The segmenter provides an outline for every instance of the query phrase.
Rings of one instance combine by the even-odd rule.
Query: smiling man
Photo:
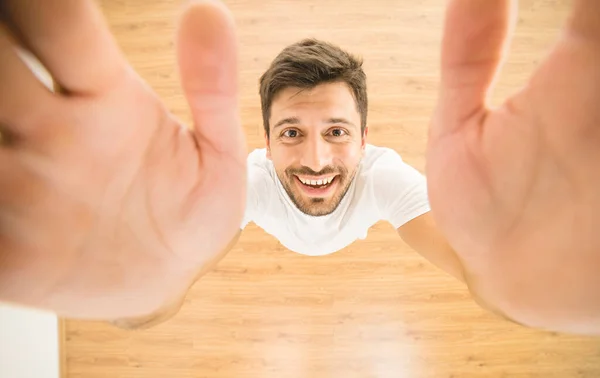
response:
[[[404,162],[394,150],[367,144],[367,111],[368,107],[366,79],[360,59],[332,44],[314,39],[306,39],[285,48],[275,59],[259,81],[266,147],[250,153],[248,159],[248,191],[246,212],[242,228],[252,221],[280,241],[287,248],[298,253],[315,256],[333,253],[366,236],[369,228],[381,219],[390,222],[407,243],[431,261],[459,279],[463,279],[456,256],[436,228],[430,214],[426,181],[422,174]]]
[[[255,222],[294,251],[311,255],[332,253],[363,237],[373,223],[385,219],[396,227],[401,237],[430,261],[462,280],[479,303],[526,326],[591,335],[600,335],[600,233],[599,127],[600,121],[600,19],[596,0],[577,0],[555,45],[524,86],[495,110],[488,107],[487,98],[502,61],[515,16],[512,0],[448,1],[442,43],[439,93],[428,136],[427,181],[390,149],[367,145],[367,102],[365,76],[358,59],[330,44],[309,40],[287,47],[260,79],[267,148],[247,154],[239,120],[235,30],[232,18],[220,2],[193,2],[182,16],[176,42],[182,87],[194,121],[191,129],[179,122],[126,62],[93,1],[28,2],[8,0],[1,2],[0,55],[0,130],[2,146],[0,186],[0,301],[54,311],[64,318],[109,319],[122,327],[149,327],[175,315],[191,285],[224,256],[249,221]],[[38,81],[16,53],[19,40],[48,69],[57,90],[52,92]],[[430,217],[429,200],[437,223]]]
[[[220,260],[236,242],[243,229],[252,222],[279,240],[283,246],[297,253],[313,256],[330,254],[340,250],[357,240],[366,238],[369,228],[381,220],[391,223],[403,240],[432,263],[462,281],[466,281],[461,265],[455,253],[434,223],[430,210],[425,177],[407,163],[392,149],[367,144],[367,111],[368,105],[366,79],[360,59],[330,43],[313,39],[306,39],[287,47],[277,56],[260,79],[260,93],[266,146],[251,152],[247,158],[247,198],[244,218],[236,236],[214,261]],[[147,328],[174,316],[184,301],[180,297],[160,311],[147,317],[116,320],[113,324],[125,328]],[[212,265],[208,265],[197,274],[200,278]]]

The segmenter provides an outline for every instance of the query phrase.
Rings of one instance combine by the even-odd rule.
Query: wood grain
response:
[[[419,378],[522,377],[557,378],[600,377],[600,340],[527,329],[498,318],[477,307],[462,284],[435,268],[402,243],[392,227],[380,222],[369,233],[368,237],[331,256],[307,257],[290,252],[254,225],[249,226],[232,252],[215,269],[194,286],[179,314],[168,322],[146,331],[123,331],[101,323],[66,321],[66,376],[70,378],[162,378],[166,377],[197,378],[254,377],[258,378],[335,377]],[[369,142],[395,148],[405,160],[422,171],[428,122],[436,97],[439,49],[444,0],[400,0],[346,1],[226,0],[239,26],[242,117],[250,148],[263,147],[262,128],[257,83],[260,75],[282,47],[306,37],[324,38],[364,57],[370,95]],[[102,6],[118,42],[132,64],[180,118],[190,120],[178,82],[173,39],[181,2],[162,0],[102,0]],[[521,0],[519,21],[510,54],[494,92],[495,103],[519,88],[550,48],[569,9],[570,2],[555,0]]]

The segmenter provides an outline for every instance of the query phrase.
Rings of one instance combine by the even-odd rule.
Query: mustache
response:
[[[336,169],[330,166],[325,167],[317,172],[308,167],[304,166],[299,168],[290,168],[286,169],[286,173],[291,176],[292,175],[315,176],[315,177],[330,174],[339,173],[343,175],[345,173],[343,169]]]

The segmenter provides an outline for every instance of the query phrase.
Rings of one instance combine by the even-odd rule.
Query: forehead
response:
[[[349,86],[343,82],[335,82],[331,83],[321,84],[313,88],[307,89],[292,87],[286,88],[277,94],[273,101],[271,108],[271,124],[278,119],[293,116],[301,116],[299,113],[312,111],[329,113],[324,116],[341,117],[356,119],[359,118],[355,100]]]

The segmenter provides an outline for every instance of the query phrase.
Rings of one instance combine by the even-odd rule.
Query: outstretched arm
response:
[[[404,242],[431,263],[440,269],[466,284],[469,289],[477,286],[477,279],[473,276],[469,276],[463,267],[463,263],[459,259],[458,255],[448,242],[437,226],[431,213],[429,212],[415,218],[398,228],[397,232]],[[520,324],[518,320],[511,317],[487,299],[478,295],[477,290],[471,290],[471,294],[474,300],[483,308],[509,321]]]
[[[487,98],[504,56],[510,29],[515,17],[514,2],[506,0],[451,0],[448,5],[442,52],[440,94],[428,141],[427,170],[429,197],[436,224],[452,246],[462,266],[471,291],[523,325],[572,333],[600,334],[600,234],[597,230],[600,219],[600,106],[600,14],[596,0],[574,0],[572,12],[555,46],[522,88],[497,109],[489,109]]]
[[[201,269],[190,284],[188,289],[180,295],[176,297],[166,305],[158,311],[146,316],[133,318],[122,318],[109,322],[112,324],[120,328],[132,330],[133,329],[145,329],[150,328],[167,321],[177,314],[183,305],[186,295],[194,284],[203,276],[214,268],[217,264],[237,243],[241,234],[242,230],[240,230],[222,252],[214,257],[211,261],[206,263]]]
[[[453,249],[451,248],[446,239],[436,226],[433,218],[430,212],[424,214],[415,218],[398,228],[397,231],[401,238],[412,248],[437,267],[463,282],[465,281],[462,265]]]
[[[68,1],[60,0],[36,1],[0,0],[0,191],[0,301],[49,310],[62,317],[102,320],[146,317],[185,293],[195,275],[214,260],[237,232],[244,212],[246,180],[246,147],[239,117],[236,38],[233,18],[221,2],[193,0],[182,13],[176,38],[179,74],[194,126],[182,125],[127,63],[94,1],[88,0]],[[61,90],[53,92],[41,84],[15,52],[16,45],[31,52],[41,62]]]

